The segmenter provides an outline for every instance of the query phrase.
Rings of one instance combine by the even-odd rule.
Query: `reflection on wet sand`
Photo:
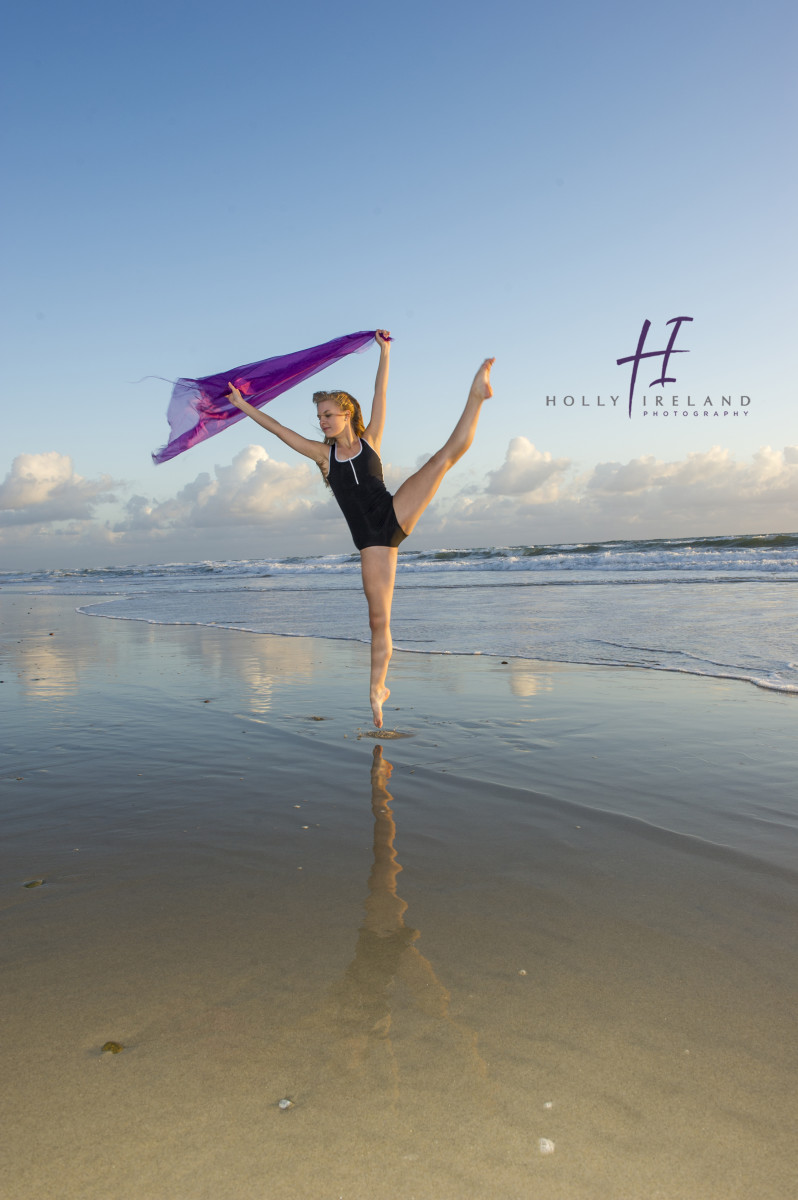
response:
[[[62,602],[57,603],[45,597],[25,597],[5,599],[3,630],[2,654],[6,678],[13,673],[18,683],[20,697],[37,701],[57,701],[75,696],[79,691],[82,672],[95,666],[107,657],[113,662],[114,648],[99,648],[93,639],[82,640],[73,636],[74,620],[72,613],[64,614]]]
[[[365,901],[365,919],[359,933],[354,956],[342,979],[333,990],[331,1000],[338,1013],[337,1036],[345,1056],[342,1065],[354,1070],[372,1049],[383,1046],[393,1073],[397,1066],[391,1041],[392,1000],[396,984],[404,984],[417,1008],[427,1016],[446,1023],[482,1074],[486,1068],[477,1051],[476,1035],[452,1019],[449,1012],[450,993],[437,977],[431,964],[416,945],[421,933],[404,922],[408,905],[397,893],[397,879],[402,870],[395,848],[396,823],[390,806],[393,797],[386,787],[393,767],[382,755],[382,746],[374,747],[371,774],[371,802],[374,819],[373,864],[368,883],[368,895]]]
[[[509,680],[511,693],[518,698],[528,698],[546,693],[552,692],[554,685],[552,677],[548,670],[541,670],[537,665],[521,660],[514,660],[511,665]]]
[[[49,644],[39,641],[21,646],[16,654],[14,665],[23,695],[38,700],[56,700],[73,695],[78,691],[79,665],[75,660],[71,647],[62,648],[53,641]]]
[[[77,695],[89,672],[101,681],[116,677],[121,668],[134,664],[140,682],[164,689],[166,679],[172,687],[180,682],[185,690],[195,687],[205,695],[210,687],[216,695],[232,692],[246,694],[249,711],[263,716],[271,710],[281,685],[309,682],[321,668],[323,652],[313,639],[300,637],[271,637],[229,629],[210,629],[201,625],[162,625],[145,620],[115,616],[113,601],[82,604],[75,612],[65,613],[62,604],[37,596],[34,610],[38,618],[36,636],[10,641],[3,647],[26,695],[38,700],[52,700]],[[39,632],[48,619],[53,621],[54,637]],[[24,612],[34,612],[26,596]],[[23,602],[15,604],[23,614]]]
[[[373,859],[365,902],[365,918],[359,930],[353,958],[340,979],[330,989],[324,1002],[314,1014],[301,1021],[296,1034],[307,1051],[307,1034],[322,1034],[323,1044],[317,1048],[318,1059],[308,1073],[318,1083],[320,1070],[338,1078],[362,1074],[369,1065],[372,1086],[392,1099],[398,1099],[404,1070],[414,1074],[413,1087],[419,1087],[419,1075],[429,1071],[441,1054],[446,1057],[448,1076],[457,1063],[472,1078],[486,1078],[486,1065],[479,1052],[476,1033],[450,1014],[451,993],[437,977],[431,962],[418,950],[419,931],[405,922],[408,905],[398,894],[397,883],[401,868],[395,847],[396,825],[387,784],[393,769],[378,745],[374,747],[371,769],[371,807],[374,820]]]
[[[215,697],[231,692],[246,696],[247,711],[261,717],[279,709],[287,688],[329,678],[328,643],[312,637],[264,635],[221,623],[216,627],[182,622],[161,624],[142,617],[122,616],[118,610],[126,601],[118,598],[79,604],[73,612],[64,612],[63,602],[44,597],[23,598],[9,602],[24,620],[37,614],[36,637],[10,641],[3,647],[26,695],[37,700],[56,700],[77,696],[90,671],[98,681],[116,677],[121,668],[134,664],[141,682],[163,689],[166,680],[187,690],[194,686],[205,695],[211,687]],[[414,672],[445,683],[447,693],[466,694],[474,682],[459,662],[438,655],[428,659],[416,654],[396,660]],[[512,660],[507,677],[510,690],[515,697],[526,698],[554,689],[550,668],[521,660]],[[53,621],[54,638],[40,632],[47,620]],[[346,653],[356,656],[363,651],[361,645],[350,645]]]
[[[322,654],[313,639],[266,636],[233,629],[218,631],[200,630],[200,651],[203,667],[210,677],[227,686],[235,676],[245,690],[248,711],[264,716],[271,710],[281,685],[288,679],[293,684],[311,681],[319,668]],[[236,654],[231,654],[227,638],[241,638]]]

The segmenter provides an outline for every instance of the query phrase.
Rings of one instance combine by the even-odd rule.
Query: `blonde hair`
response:
[[[318,391],[313,394],[312,400],[315,406],[327,402],[336,404],[351,420],[352,431],[358,439],[365,431],[365,426],[361,409],[358,401],[346,391]],[[320,467],[325,486],[330,488],[329,478]],[[332,446],[335,440],[325,436],[324,443]]]
[[[336,403],[344,413],[350,416],[354,435],[359,438],[365,430],[365,426],[360,406],[357,400],[350,394],[344,391],[320,391],[313,394],[313,404],[318,405],[325,402]],[[324,438],[326,444],[332,444],[334,439]]]

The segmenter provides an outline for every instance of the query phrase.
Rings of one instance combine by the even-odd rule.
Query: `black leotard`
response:
[[[339,460],[336,455],[336,445],[331,445],[328,475],[329,484],[347,522],[358,551],[370,546],[397,547],[407,536],[399,525],[394,509],[392,497],[384,484],[381,460],[361,435],[361,450],[353,459]]]

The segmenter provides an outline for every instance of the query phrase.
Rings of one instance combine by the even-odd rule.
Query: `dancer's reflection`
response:
[[[424,1037],[431,1033],[429,1020],[447,1035],[448,1051],[452,1051],[451,1039],[466,1057],[469,1070],[485,1075],[485,1065],[478,1053],[475,1033],[449,1015],[450,993],[436,975],[430,963],[416,946],[420,932],[405,923],[406,903],[397,893],[397,880],[401,869],[395,847],[396,824],[390,807],[393,797],[386,787],[393,767],[382,755],[382,746],[374,747],[371,769],[371,802],[374,819],[373,860],[365,903],[366,916],[359,932],[354,956],[340,981],[331,988],[326,1006],[309,1025],[316,1025],[319,1018],[326,1026],[333,1046],[328,1045],[328,1062],[346,1073],[360,1069],[373,1050],[386,1057],[394,1088],[398,1087],[398,1068],[391,1036],[392,1020],[391,1007],[400,984],[406,988],[416,1012],[416,1027],[421,1017]],[[412,1020],[404,1030],[405,1038],[411,1041],[414,1028]],[[432,1046],[424,1041],[425,1066],[433,1066],[425,1058]]]

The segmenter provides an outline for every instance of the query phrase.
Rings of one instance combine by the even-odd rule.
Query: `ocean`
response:
[[[798,534],[769,535],[409,551],[399,553],[392,625],[396,649],[415,653],[472,655],[631,668],[735,679],[775,692],[798,693]],[[76,596],[79,612],[91,617],[222,628],[283,636],[368,641],[367,609],[360,583],[358,554],[313,557],[274,558],[83,569],[0,573],[0,587],[8,591]]]

